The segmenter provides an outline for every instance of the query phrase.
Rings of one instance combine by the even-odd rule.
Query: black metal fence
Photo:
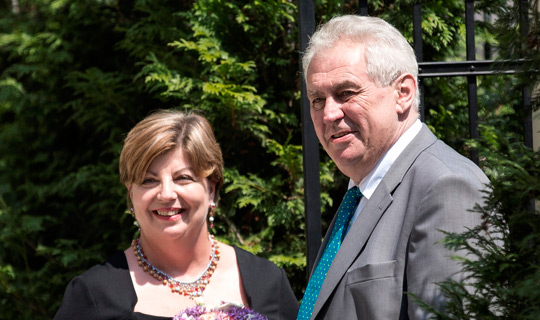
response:
[[[474,0],[465,0],[466,52],[466,61],[456,62],[424,62],[422,48],[422,31],[421,27],[422,15],[422,5],[418,3],[413,5],[413,32],[414,48],[419,65],[419,81],[421,93],[421,118],[424,119],[424,103],[422,79],[433,77],[467,77],[467,86],[469,114],[469,131],[471,139],[478,138],[478,107],[477,76],[512,74],[518,72],[521,61],[512,61],[476,60],[474,6]],[[302,80],[302,109],[304,174],[305,188],[306,233],[307,241],[307,269],[309,274],[313,266],[322,239],[321,222],[321,212],[319,166],[319,144],[310,117],[309,102],[305,93],[305,84]],[[314,0],[299,0],[299,35],[301,53],[305,50],[309,37],[315,30]],[[520,20],[520,31],[523,36],[528,34],[528,1],[520,0],[521,15]],[[533,143],[532,132],[532,116],[531,112],[525,112],[524,129],[525,145],[532,147]],[[531,98],[529,88],[522,88],[522,107],[526,110],[530,110]],[[358,5],[358,11],[360,15],[368,15],[368,9],[367,0],[359,0]],[[471,156],[472,160],[478,163],[478,153],[472,149]]]

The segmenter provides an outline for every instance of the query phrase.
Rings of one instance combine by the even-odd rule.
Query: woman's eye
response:
[[[149,185],[153,184],[157,182],[158,181],[152,178],[146,178],[142,181],[141,185]]]
[[[174,180],[176,180],[180,182],[186,183],[187,182],[194,181],[194,178],[188,175],[183,175],[178,177]]]

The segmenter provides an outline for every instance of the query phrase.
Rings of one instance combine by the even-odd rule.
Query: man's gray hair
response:
[[[388,86],[402,74],[411,73],[418,83],[418,65],[414,51],[409,43],[397,29],[380,18],[352,15],[345,15],[332,18],[326,23],[320,26],[310,39],[308,46],[302,58],[303,73],[306,80],[307,72],[310,62],[315,55],[334,46],[337,41],[349,41],[353,43],[361,43],[366,46],[365,55],[367,67],[367,75],[380,87]],[[420,92],[418,88],[412,106],[418,111]]]

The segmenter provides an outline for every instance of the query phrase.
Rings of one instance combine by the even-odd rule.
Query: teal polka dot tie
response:
[[[310,279],[303,297],[298,315],[296,320],[309,320],[311,316],[315,303],[317,299],[323,282],[331,264],[338,250],[345,235],[350,220],[353,215],[362,195],[358,187],[353,187],[347,191],[338,211],[338,216],[335,223],[329,240],[320,260],[313,273]]]

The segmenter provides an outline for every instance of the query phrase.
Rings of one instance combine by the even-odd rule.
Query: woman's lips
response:
[[[181,209],[160,209],[158,210],[154,210],[153,212],[158,215],[161,216],[166,217],[170,217],[175,215],[180,214],[185,210]]]

